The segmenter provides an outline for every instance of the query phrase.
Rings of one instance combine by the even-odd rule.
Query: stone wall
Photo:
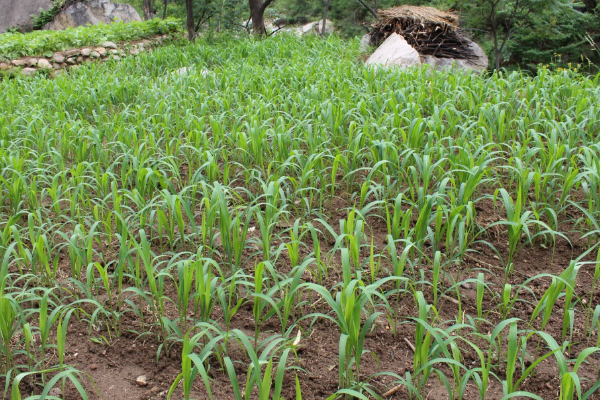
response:
[[[162,45],[166,41],[170,40],[172,36],[166,35],[162,35],[151,39],[142,40],[135,43],[128,43],[118,44],[111,42],[106,42],[99,46],[93,46],[56,52],[50,57],[25,57],[7,62],[0,62],[0,71],[5,71],[26,76],[35,76],[42,70],[45,72],[49,72],[51,76],[62,73],[71,68],[78,67],[79,65],[108,60],[120,61],[122,57],[133,56],[148,50],[154,46]]]

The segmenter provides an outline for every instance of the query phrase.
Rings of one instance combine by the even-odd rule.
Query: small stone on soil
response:
[[[145,375],[142,375],[137,377],[135,382],[140,386],[147,386],[147,379]]]
[[[59,397],[62,396],[62,392],[61,389],[57,388],[52,388],[48,393],[49,396]]]
[[[97,365],[95,364],[91,364],[90,367],[91,370],[95,370],[97,369]]]

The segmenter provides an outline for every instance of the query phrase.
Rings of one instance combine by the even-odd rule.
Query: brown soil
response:
[[[73,318],[69,327],[68,354],[65,363],[74,366],[88,375],[87,388],[91,399],[115,400],[126,399],[166,399],[168,390],[181,370],[181,346],[176,344],[157,355],[159,345],[153,335],[139,335],[145,332],[138,317],[132,314],[125,314],[122,335],[116,339],[105,330],[88,335],[89,325]],[[368,377],[383,372],[402,376],[413,369],[413,352],[408,342],[414,343],[414,325],[409,318],[418,316],[412,296],[402,298],[398,304],[399,313],[398,330],[395,335],[384,315],[377,319],[373,331],[369,333],[364,347],[373,353],[365,355],[361,364],[361,374],[380,394],[395,386],[395,378],[384,374]],[[339,331],[333,323],[319,318],[311,326],[311,320],[306,319],[300,323],[302,337],[296,357],[290,355],[289,363],[301,368],[295,372],[300,379],[303,399],[324,399],[336,391],[338,384],[338,351]],[[588,244],[574,228],[577,212],[569,209],[573,217],[564,219],[559,228],[570,239],[557,238],[554,251],[539,244],[525,246],[518,254],[510,281],[515,287],[533,276],[544,273],[558,275],[576,258],[587,250]],[[476,286],[467,280],[476,278],[479,272],[485,271],[486,281],[495,284],[494,288],[499,291],[503,284],[504,272],[499,259],[507,256],[506,232],[500,227],[489,231],[484,238],[498,250],[499,255],[483,243],[474,243],[463,263],[447,271],[450,278],[458,275],[463,283],[458,285],[464,314],[476,316]],[[555,359],[551,357],[538,366],[535,373],[522,384],[521,390],[530,391],[545,399],[558,399],[558,373]],[[510,316],[528,321],[534,308],[528,302],[540,297],[549,285],[549,278],[543,278],[530,285],[534,293],[523,292]],[[212,391],[215,399],[234,399],[229,377],[216,360],[211,360]],[[576,358],[581,349],[595,345],[584,336],[586,308],[579,303],[575,321],[571,358]],[[439,320],[454,323],[459,314],[455,288],[450,288],[438,304]],[[490,199],[485,199],[477,204],[477,222],[484,227],[502,218],[504,210],[495,207]],[[384,252],[387,231],[385,222],[381,218],[370,217],[365,232],[369,232],[380,252]],[[233,320],[232,327],[254,336],[254,326],[251,303],[247,302]],[[589,299],[594,265],[584,265],[578,274],[577,295]],[[597,356],[591,356],[579,375],[590,380],[582,384],[582,391],[587,390],[597,379],[600,362]],[[353,204],[346,197],[333,202],[329,215],[331,225],[347,215],[346,209]],[[245,381],[247,358],[237,345],[231,345],[230,354],[233,360],[242,362],[237,370],[241,387]],[[446,388],[432,375],[427,384],[428,399],[447,399]],[[560,341],[562,326],[562,309],[557,308],[545,330]],[[329,266],[330,276],[322,284],[330,289],[341,280],[340,261],[337,255]],[[293,371],[287,371],[282,395],[287,399],[295,398],[295,380]],[[261,337],[280,332],[279,323],[275,316],[263,325]],[[486,399],[502,398],[502,386],[493,378]],[[207,399],[202,380],[197,376],[192,395],[193,399]],[[479,362],[474,353],[463,347],[464,364],[477,366]],[[497,309],[489,309],[488,320],[495,325],[504,319]],[[276,266],[282,271],[290,271],[290,263],[284,251]],[[466,393],[467,400],[479,398],[475,384],[469,384]],[[321,311],[321,305],[307,305],[299,315]],[[395,399],[409,399],[407,391],[403,388],[388,398]],[[68,384],[65,399],[79,398],[74,388]],[[306,254],[313,250],[309,234],[303,238]],[[591,305],[600,303],[600,291],[597,287],[591,298]],[[172,303],[167,309],[167,315],[174,319],[178,312]],[[419,287],[425,294],[429,303],[433,302],[431,289]],[[419,268],[428,278],[432,266],[422,264]],[[143,374],[148,384],[141,387],[135,380]],[[222,322],[221,310],[216,306],[214,320]],[[170,286],[168,295],[177,303],[175,288]],[[181,384],[172,398],[182,399]],[[246,268],[252,270],[255,259],[249,259]],[[585,257],[584,261],[595,261],[595,253]],[[334,244],[329,235],[327,241],[322,241],[322,246]],[[48,359],[49,366],[56,363],[52,354]],[[445,289],[452,286],[447,277]],[[361,256],[366,259],[368,255],[365,249]],[[21,386],[24,390],[28,383],[26,379]],[[385,276],[383,264],[380,277]],[[258,230],[248,235],[258,236]],[[503,371],[496,370],[497,375],[502,376]],[[105,256],[113,251],[106,248]],[[247,256],[256,252],[248,249]],[[306,281],[314,280],[306,274]],[[499,304],[498,299],[488,304]],[[370,273],[365,269],[363,278]],[[492,300],[488,293],[485,300]],[[65,267],[69,259],[65,256]]]

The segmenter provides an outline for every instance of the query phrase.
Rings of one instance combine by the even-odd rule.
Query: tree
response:
[[[324,8],[323,18],[321,26],[320,36],[323,37],[325,36],[325,30],[326,32],[325,26],[326,28],[327,15],[330,3],[330,0],[326,0],[325,9]]]
[[[147,20],[151,19],[151,9],[152,7],[151,0],[143,0],[143,7],[144,15],[144,19]]]
[[[463,6],[468,10],[478,15],[484,19],[483,23],[489,27],[489,32],[493,45],[493,54],[495,61],[495,68],[500,69],[502,57],[510,40],[517,30],[525,28],[531,23],[531,15],[547,10],[552,10],[553,13],[575,13],[572,2],[567,0],[470,0]]]
[[[195,34],[193,7],[193,0],[185,0],[186,10],[186,22],[188,33],[188,38],[191,42],[194,38]]]
[[[274,0],[249,0],[250,13],[253,26],[253,30],[254,34],[258,36],[262,36],[266,34],[266,31],[264,21],[264,13],[266,9]]]

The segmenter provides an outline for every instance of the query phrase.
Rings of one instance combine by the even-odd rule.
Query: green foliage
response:
[[[461,15],[461,26],[468,36],[472,36],[479,42],[490,58],[490,65],[494,64],[496,56],[494,50],[491,21],[489,17],[492,3],[495,3],[495,18],[501,45],[503,35],[510,31],[510,37],[500,53],[501,65],[519,65],[530,70],[537,69],[538,64],[554,64],[564,65],[588,59],[593,62],[600,62],[600,57],[584,38],[585,32],[591,33],[594,38],[600,27],[599,10],[593,11],[593,7],[587,7],[585,12],[573,9],[574,5],[570,2],[559,4],[535,0],[524,0],[519,2],[505,1],[494,2],[485,0],[452,2],[441,0],[428,1],[420,0],[364,0],[365,4],[373,9],[383,9],[402,4],[432,6],[443,10],[452,9]],[[333,20],[339,33],[344,37],[362,36],[376,19],[357,0],[332,0],[327,17]],[[275,3],[273,7],[279,15],[289,20],[290,23],[303,23],[321,18],[323,14],[325,1],[321,0],[282,0]],[[516,4],[517,11],[513,19]]]
[[[85,26],[58,31],[36,31],[24,34],[16,33],[7,33],[0,35],[0,57],[11,59],[24,56],[41,56],[48,52],[60,51],[85,46],[99,45],[106,41],[122,42],[146,38],[161,34],[172,34],[180,31],[181,27],[179,20],[170,18],[164,20],[156,19],[148,21],[127,23],[117,22],[110,24],[102,24],[91,26]]]
[[[0,349],[4,391],[15,399],[43,397],[57,384],[84,397],[84,375],[70,366],[69,348],[90,341],[108,346],[129,340],[124,329],[157,349],[156,360],[180,352],[181,373],[173,380],[168,398],[220,398],[261,399],[299,398],[303,379],[299,349],[322,343],[322,334],[335,335],[336,348],[326,353],[330,386],[322,388],[322,398],[377,398],[399,384],[410,399],[427,399],[434,379],[441,398],[490,398],[503,390],[504,398],[552,396],[589,399],[598,388],[600,307],[593,303],[600,274],[600,105],[600,75],[586,76],[567,70],[540,69],[536,75],[498,72],[493,75],[431,71],[425,68],[371,70],[358,62],[358,40],[283,35],[267,40],[209,37],[185,46],[166,46],[114,63],[84,65],[54,79],[7,79],[0,82]],[[372,347],[381,338],[411,347],[402,349],[403,376],[379,363],[386,355]],[[542,365],[553,388],[529,384]],[[524,263],[527,252],[548,256],[548,262]],[[559,264],[549,258],[565,247]],[[175,72],[188,66],[186,76]]]
[[[507,56],[510,64],[518,64],[525,68],[534,69],[540,64],[556,64],[563,66],[570,64],[585,63],[589,60],[596,62],[600,61],[599,57],[584,38],[586,32],[597,32],[600,27],[599,15],[579,12],[570,14],[560,13],[553,13],[549,10],[545,10],[540,13],[536,13],[530,16],[530,24],[517,30],[508,47]]]
[[[51,7],[47,10],[41,10],[39,15],[32,17],[33,26],[33,30],[38,30],[43,28],[45,24],[53,21],[55,16],[60,12],[65,4],[66,0],[54,0]]]

